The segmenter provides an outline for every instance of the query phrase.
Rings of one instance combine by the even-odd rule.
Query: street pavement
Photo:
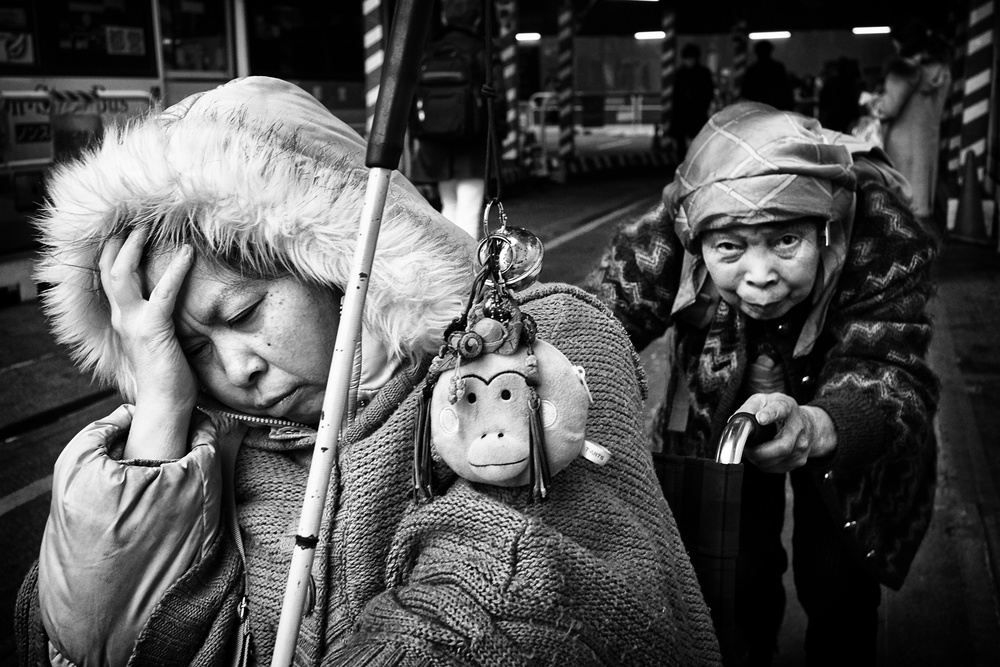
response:
[[[940,445],[937,499],[931,527],[902,591],[884,590],[880,616],[880,663],[883,667],[955,665],[975,667],[1000,665],[1000,567],[1000,437],[1000,255],[993,248],[946,239],[936,269],[939,288],[931,307],[936,326],[930,361],[942,380],[942,397],[937,422]],[[65,352],[52,342],[36,301],[0,308],[0,442],[6,463],[0,467],[0,595],[0,667],[15,666],[11,634],[14,592],[37,551],[49,497],[51,466],[62,445],[82,425],[105,414],[119,399],[75,373]],[[542,280],[579,283],[593,265],[617,225],[652,204],[669,175],[665,169],[653,168],[578,175],[564,183],[537,181],[508,187],[502,200],[511,226],[524,227],[539,235],[546,247]],[[803,664],[801,645],[806,621],[795,600],[788,574],[789,603],[775,667]],[[666,380],[664,345],[660,340],[641,353],[650,383],[649,411],[663,393]]]

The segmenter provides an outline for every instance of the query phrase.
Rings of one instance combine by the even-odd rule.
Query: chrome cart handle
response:
[[[775,424],[760,425],[752,414],[747,412],[738,412],[731,416],[720,438],[720,442],[715,462],[726,464],[736,464],[741,463],[744,450],[748,444],[752,446],[766,442],[774,438],[777,432],[777,428]]]

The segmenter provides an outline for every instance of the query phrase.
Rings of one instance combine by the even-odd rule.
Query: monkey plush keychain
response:
[[[536,280],[541,265],[542,245],[535,236],[523,229],[507,227],[503,207],[499,206],[501,230],[486,236],[478,251],[482,268],[474,282],[466,312],[450,326],[422,394],[414,444],[414,490],[418,500],[432,498],[431,473],[433,458],[439,458],[461,477],[471,481],[502,486],[530,485],[535,502],[546,499],[551,477],[582,454],[601,465],[608,460],[607,449],[585,440],[586,419],[591,398],[583,368],[575,365],[554,346],[538,338],[535,323],[529,314],[521,312],[512,291],[522,289]],[[494,199],[484,212],[484,226],[488,226],[488,216]]]

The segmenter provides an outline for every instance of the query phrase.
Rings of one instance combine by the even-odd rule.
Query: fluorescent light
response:
[[[526,42],[539,41],[541,37],[540,33],[534,32],[528,32],[524,33],[516,33],[515,37],[516,41],[522,41]]]
[[[641,31],[634,34],[635,39],[640,40],[649,40],[662,39],[666,36],[664,31]]]
[[[891,31],[889,26],[873,26],[871,27],[856,27],[852,29],[853,35],[887,34],[891,32]]]
[[[771,31],[769,32],[751,32],[748,36],[750,40],[786,39],[790,37],[790,31]]]

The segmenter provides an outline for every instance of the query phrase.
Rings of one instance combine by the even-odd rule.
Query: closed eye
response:
[[[249,322],[257,312],[259,306],[263,301],[262,299],[253,303],[226,320],[227,325],[234,327]]]
[[[183,346],[182,350],[185,356],[190,359],[198,359],[204,356],[208,351],[211,345],[206,341],[198,341]]]

